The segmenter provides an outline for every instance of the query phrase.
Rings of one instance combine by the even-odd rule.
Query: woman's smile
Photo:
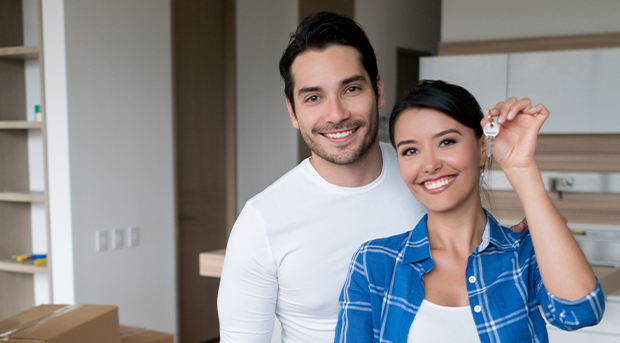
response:
[[[420,184],[427,190],[428,193],[434,194],[439,193],[443,191],[449,187],[455,179],[457,175],[449,175],[447,176],[443,176],[436,178],[424,181]]]

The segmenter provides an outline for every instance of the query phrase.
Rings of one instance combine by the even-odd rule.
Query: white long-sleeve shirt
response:
[[[235,224],[228,243],[218,297],[218,308],[221,342],[270,342],[276,314],[282,324],[282,341],[287,342],[332,342],[340,308],[338,300],[353,253],[362,243],[371,239],[393,235],[412,229],[426,211],[409,192],[399,174],[395,152],[388,144],[381,144],[384,165],[381,175],[370,184],[357,188],[339,187],[324,181],[307,159],[262,192],[247,202]]]

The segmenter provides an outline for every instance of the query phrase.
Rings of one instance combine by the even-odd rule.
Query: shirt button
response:
[[[476,282],[476,277],[474,276],[470,276],[468,279],[469,282],[473,284],[474,283]]]
[[[480,313],[481,311],[482,310],[480,305],[476,305],[474,308],[474,310],[476,313]]]

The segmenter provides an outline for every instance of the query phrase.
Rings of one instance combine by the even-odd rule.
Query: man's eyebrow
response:
[[[365,79],[363,75],[355,75],[348,78],[342,80],[340,83],[341,86],[344,85],[354,82],[362,80],[365,81]],[[310,87],[304,87],[299,89],[297,94],[300,95],[311,92],[319,91],[322,89],[321,88],[317,86],[314,86]]]
[[[455,129],[448,129],[443,131],[442,131],[434,135],[434,138],[437,138],[450,133],[455,133],[461,135],[463,134],[459,131]],[[415,140],[405,140],[397,143],[396,146],[397,148],[401,146],[401,145],[414,143],[418,142]]]
[[[363,75],[356,75],[345,79],[341,81],[340,85],[345,85],[350,83],[362,80],[365,81],[365,79]]]
[[[322,88],[314,86],[316,87],[308,87],[300,88],[298,92],[298,96],[304,93],[314,92],[317,91],[322,90],[320,89]]]

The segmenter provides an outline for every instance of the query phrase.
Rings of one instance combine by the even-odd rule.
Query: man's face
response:
[[[313,157],[340,165],[350,164],[360,159],[376,141],[378,130],[378,110],[385,104],[382,79],[377,79],[378,96],[374,93],[370,79],[361,62],[359,52],[353,47],[338,45],[333,45],[321,51],[309,50],[299,55],[294,61],[291,68],[294,82],[293,93],[295,112],[287,99],[287,105],[293,126],[300,130],[302,137],[313,153]]]

